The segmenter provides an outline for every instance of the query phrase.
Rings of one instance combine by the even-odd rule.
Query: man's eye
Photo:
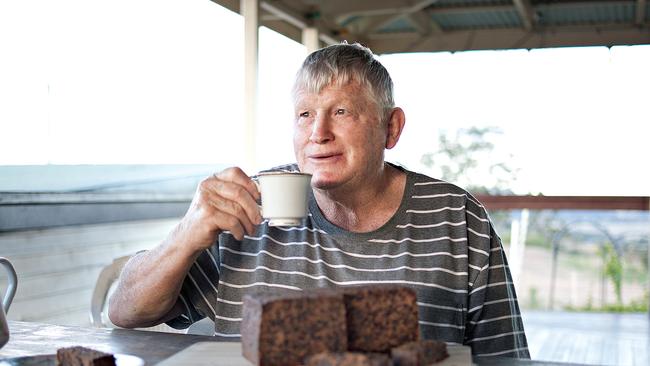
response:
[[[345,112],[345,109],[337,109],[336,113],[337,115],[341,115],[345,114],[346,110]]]
[[[299,115],[300,117],[305,118],[309,117],[309,112],[305,111],[307,112],[301,112]]]

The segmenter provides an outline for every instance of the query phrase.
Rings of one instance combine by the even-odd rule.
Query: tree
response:
[[[618,306],[622,305],[622,281],[623,267],[619,255],[615,249],[613,244],[607,241],[601,248],[601,255],[603,259],[604,266],[603,267],[604,276],[610,279],[614,287],[616,297]]]
[[[439,148],[436,152],[424,154],[421,161],[427,167],[438,171],[440,178],[463,187],[474,193],[505,194],[513,193],[509,187],[516,178],[517,170],[510,167],[510,162],[496,158],[495,145],[491,140],[497,135],[502,134],[501,130],[493,126],[486,127],[471,127],[467,129],[459,129],[451,136],[442,130],[438,138]],[[511,159],[513,155],[509,154],[506,159]]]

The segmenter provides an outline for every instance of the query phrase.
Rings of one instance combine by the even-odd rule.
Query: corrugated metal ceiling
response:
[[[452,12],[431,12],[431,19],[438,24],[445,30],[471,29],[492,28],[504,28],[521,27],[521,22],[516,11],[513,9],[496,8],[491,11],[474,11]]]
[[[554,6],[547,4],[541,5],[535,8],[539,16],[539,21],[540,25],[569,25],[592,24],[603,24],[624,23],[633,22],[635,14],[635,4],[632,2],[625,1],[623,2],[583,3],[574,3],[558,4]]]
[[[650,44],[650,0],[589,1],[579,0],[553,1],[517,0],[298,0],[260,0],[262,12],[262,24],[300,42],[303,27],[313,27],[321,31],[321,40],[326,43],[344,40],[366,44],[379,53],[449,51],[480,49],[500,49],[578,46]],[[239,0],[212,0],[235,11],[239,10]]]

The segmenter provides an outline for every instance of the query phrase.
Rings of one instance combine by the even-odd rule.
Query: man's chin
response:
[[[323,174],[319,172],[315,172],[312,177],[311,184],[314,189],[320,189],[325,190],[334,188],[339,185],[339,181],[333,177],[327,174]]]

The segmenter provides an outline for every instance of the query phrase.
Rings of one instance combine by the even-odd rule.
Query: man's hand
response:
[[[252,235],[255,230],[255,226],[263,221],[256,201],[261,197],[256,185],[240,168],[232,167],[215,174],[203,180],[199,185],[187,212],[175,231],[176,240],[189,246],[196,252],[210,247],[222,231],[229,231],[238,240],[242,240],[245,234]]]

